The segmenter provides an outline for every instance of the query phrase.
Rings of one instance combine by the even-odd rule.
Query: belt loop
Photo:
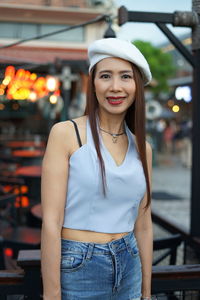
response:
[[[89,243],[87,251],[86,258],[87,260],[91,259],[93,253],[94,243]]]
[[[125,235],[125,237],[123,237],[125,243],[128,251],[131,252],[131,249],[129,240],[130,236],[128,239]]]

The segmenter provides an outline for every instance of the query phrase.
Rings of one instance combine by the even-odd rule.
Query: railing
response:
[[[163,252],[153,260],[153,265],[157,265],[167,257],[169,257],[169,264],[171,265],[175,265],[177,261],[177,252],[178,248],[182,242],[182,238],[180,234],[176,234],[166,238],[158,239],[154,240],[153,246],[154,252],[155,254],[155,251],[164,250],[164,252]]]
[[[7,295],[14,295],[23,296],[19,299],[33,300],[37,300],[41,299],[42,291],[42,284],[40,270],[40,250],[24,250],[19,252],[19,254],[17,262],[19,266],[20,266],[22,270],[12,271],[0,271],[0,300],[7,300]]]
[[[23,295],[25,294],[24,285],[24,271],[11,271],[5,270],[7,271],[2,270],[4,271],[0,271],[0,299],[3,300],[7,300],[7,296],[10,295]]]
[[[196,264],[198,265],[178,265],[158,266],[154,266],[153,268],[152,279],[152,289],[153,293],[176,291],[182,290],[181,291],[193,290],[197,290],[200,291],[200,264]]]
[[[187,263],[187,246],[190,246],[196,253],[200,261],[200,238],[199,238],[192,236],[191,235],[189,231],[175,222],[164,217],[158,214],[156,211],[152,210],[152,217],[153,223],[157,224],[167,231],[172,234],[179,234],[181,237],[182,241],[184,244],[183,250],[184,252],[183,264]]]

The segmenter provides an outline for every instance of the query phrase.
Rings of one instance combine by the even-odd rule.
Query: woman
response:
[[[137,48],[128,42],[113,38],[97,40],[90,45],[88,52],[90,63],[86,110],[85,115],[75,120],[56,123],[51,130],[42,168],[42,197],[43,217],[41,254],[42,252],[42,270],[44,293],[44,300],[72,300],[76,299],[99,300],[114,299],[118,300],[139,299],[151,299],[152,229],[150,206],[151,148],[145,141],[145,124],[144,85],[152,79],[148,64],[143,56]]]

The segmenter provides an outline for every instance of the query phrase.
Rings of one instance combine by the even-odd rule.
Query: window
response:
[[[21,39],[28,38],[48,33],[62,29],[68,27],[68,25],[64,25],[42,24],[26,23],[8,22],[0,22],[0,38],[4,38]],[[43,39],[51,41],[74,42],[83,42],[84,40],[84,29],[85,28],[81,27],[69,31],[54,35],[45,38]]]
[[[82,27],[71,30],[67,31],[68,32],[63,32],[59,34],[53,35],[46,38],[45,38],[46,40],[59,41],[63,41],[79,42],[83,42],[83,27]],[[68,27],[70,26],[65,25],[57,25],[44,24],[40,25],[40,34],[44,34],[58,30]]]

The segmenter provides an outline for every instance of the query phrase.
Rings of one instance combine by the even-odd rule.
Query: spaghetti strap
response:
[[[74,126],[76,133],[77,138],[79,146],[80,146],[81,148],[82,144],[80,136],[78,129],[78,127],[75,121],[70,119],[69,121],[71,121],[74,125]]]

